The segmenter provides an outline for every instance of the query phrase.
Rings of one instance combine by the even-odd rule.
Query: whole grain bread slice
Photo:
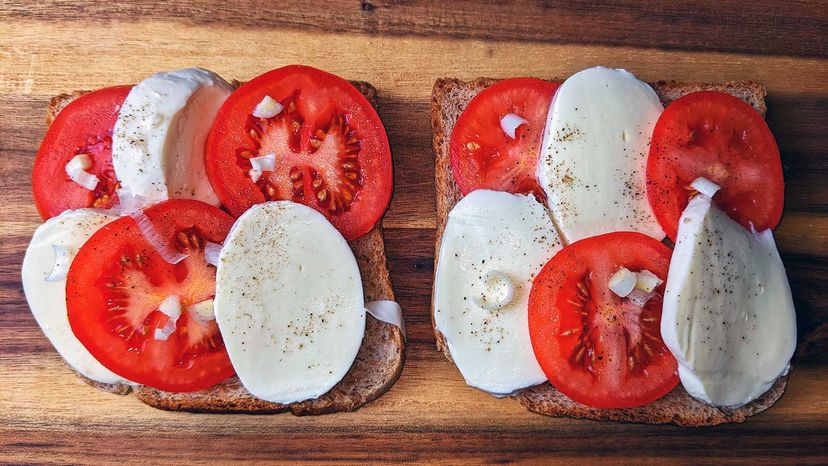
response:
[[[108,392],[124,395],[132,391],[139,400],[153,407],[169,410],[199,412],[274,413],[289,411],[296,415],[316,415],[336,412],[353,411],[367,403],[376,399],[389,390],[400,376],[405,358],[405,344],[401,329],[393,325],[376,319],[369,314],[366,320],[365,336],[354,363],[345,377],[328,392],[316,399],[285,405],[263,401],[252,396],[235,377],[205,390],[188,393],[171,393],[144,386],[132,386],[124,384],[104,384],[90,380],[78,374],[86,383]],[[388,270],[381,221],[369,233],[349,243],[359,266],[366,301],[381,300],[395,300]],[[46,120],[47,126],[64,107],[88,91],[76,91],[51,98]],[[367,99],[377,109],[376,89],[369,83],[351,82]],[[239,81],[233,81],[234,88],[239,85]]]
[[[700,402],[690,397],[680,385],[669,394],[654,402],[642,407],[627,409],[596,409],[573,401],[561,393],[548,383],[529,388],[513,396],[526,408],[538,413],[552,416],[658,424],[672,424],[684,426],[707,426],[733,422],[742,422],[748,417],[765,410],[781,397],[787,382],[787,377],[781,377],[765,395],[738,409],[717,408]],[[458,117],[474,96],[498,80],[487,78],[479,78],[469,81],[447,78],[436,80],[433,88],[431,114],[433,133],[433,148],[436,166],[435,179],[436,185],[437,213],[435,255],[435,268],[436,272],[443,231],[450,211],[462,197],[452,173],[449,154],[450,137]],[[766,91],[763,85],[751,81],[716,83],[679,83],[672,81],[659,81],[651,84],[665,106],[674,100],[689,93],[702,90],[717,90],[729,93],[750,104],[763,116],[766,111],[765,97]],[[450,361],[452,359],[444,337],[435,327],[436,346]],[[432,303],[432,325],[434,317]]]

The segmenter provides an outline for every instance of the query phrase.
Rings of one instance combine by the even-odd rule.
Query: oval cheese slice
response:
[[[71,262],[83,244],[100,228],[118,217],[103,210],[95,209],[78,209],[66,211],[42,224],[35,232],[24,257],[22,269],[22,282],[25,295],[33,315],[47,337],[58,352],[68,364],[80,374],[94,381],[111,384],[131,382],[113,373],[95,359],[75,336],[68,321],[65,290],[66,284],[66,277],[56,280],[46,281],[55,266],[56,257],[55,246],[66,251],[67,256],[63,259]]]
[[[319,212],[288,200],[255,205],[241,216],[230,231],[219,256],[216,279],[215,316],[232,363],[243,385],[257,398],[283,404],[316,398],[329,391],[347,373],[359,350],[365,330],[364,300],[359,268],[351,249],[343,237]]]
[[[486,190],[476,190],[464,197],[450,212],[442,238],[436,272],[433,298],[435,326],[445,337],[452,358],[468,384],[497,396],[505,396],[523,388],[543,382],[546,378],[535,358],[528,332],[528,298],[534,276],[561,247],[561,243],[545,208],[532,197]],[[501,290],[510,286],[512,293]],[[501,283],[504,278],[510,280],[508,284]]]
[[[232,91],[232,87],[217,74],[202,68],[190,68],[177,71],[158,73],[146,79],[132,88],[121,109],[113,130],[112,153],[114,170],[122,188],[145,198],[149,204],[169,199],[196,199],[217,206],[221,203],[208,181],[204,160],[204,151],[207,135],[219,109]]]
[[[537,169],[538,179],[547,196],[549,208],[564,240],[570,243],[592,236],[617,231],[637,231],[659,240],[665,236],[656,219],[647,199],[645,173],[650,141],[655,124],[663,109],[658,97],[651,87],[625,70],[597,67],[578,72],[565,81],[556,92],[549,111]]]
[[[677,240],[671,261],[664,299],[661,326],[662,338],[679,363],[679,374],[683,385],[690,395],[713,405],[728,407],[738,407],[747,404],[767,391],[779,377],[787,372],[796,344],[796,322],[793,302],[785,271],[770,230],[755,234],[749,232],[716,207],[706,195],[696,195],[688,204],[680,219]]]

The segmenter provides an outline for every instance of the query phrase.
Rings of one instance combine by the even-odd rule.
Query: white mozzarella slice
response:
[[[452,358],[468,384],[497,396],[505,396],[524,388],[543,382],[546,378],[535,358],[528,331],[528,299],[533,278],[562,246],[546,209],[532,197],[479,189],[468,194],[450,212],[441,242],[434,287],[434,316],[436,328],[445,336]],[[505,276],[511,283],[502,283]]]
[[[69,365],[83,376],[101,383],[131,383],[112,372],[95,359],[75,336],[71,329],[67,315],[66,296],[66,277],[50,281],[46,280],[55,266],[55,249],[66,251],[66,256],[61,260],[67,260],[70,265],[81,246],[100,228],[118,217],[102,210],[94,209],[79,209],[67,211],[56,217],[50,219],[36,229],[25,255],[22,268],[22,284],[31,312],[47,337],[58,352]]]
[[[237,220],[225,241],[220,253],[216,276],[215,315],[232,363],[243,385],[256,397],[270,402],[287,403],[316,398],[329,391],[347,372],[355,359],[364,335],[366,317],[360,272],[351,249],[343,237],[319,212],[303,205],[286,201],[256,204]]]
[[[549,110],[537,171],[538,179],[547,196],[549,208],[564,240],[570,243],[588,237],[615,231],[638,231],[659,240],[665,236],[656,219],[646,196],[645,170],[652,130],[663,108],[653,89],[625,70],[596,67],[579,72],[565,81],[556,92]]]
[[[694,397],[716,406],[735,407],[744,405],[760,396],[770,388],[777,378],[785,374],[794,351],[796,340],[796,323],[793,303],[787,278],[770,230],[756,234],[749,232],[716,207],[706,195],[696,195],[688,204],[680,219],[676,245],[672,256],[664,299],[661,327],[663,340],[679,363],[679,373],[683,386]]]
[[[220,203],[208,180],[204,162],[204,152],[207,135],[219,109],[232,91],[232,87],[217,74],[201,68],[191,68],[170,72],[158,73],[136,85],[127,96],[114,127],[112,156],[115,173],[122,186],[134,194],[142,196],[151,204],[171,198],[196,199],[216,206]]]

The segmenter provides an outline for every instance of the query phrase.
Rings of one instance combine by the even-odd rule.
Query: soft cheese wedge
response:
[[[330,390],[349,370],[361,345],[365,329],[365,311],[360,272],[351,249],[340,233],[319,212],[288,200],[255,205],[239,217],[229,233],[219,256],[216,279],[215,315],[231,361],[243,385],[256,397],[270,402],[287,403],[316,398]]]
[[[549,208],[564,240],[569,243],[588,237],[615,231],[638,231],[659,240],[665,236],[655,217],[646,197],[645,171],[652,130],[663,108],[653,89],[625,70],[596,67],[575,74],[564,82],[556,92],[549,111],[537,169],[538,181],[546,194]]]
[[[745,405],[767,391],[779,377],[787,372],[796,344],[796,323],[793,303],[787,278],[770,229],[756,234],[746,230],[716,207],[708,196],[698,195],[691,200],[681,216],[676,244],[670,266],[664,299],[661,327],[663,340],[678,361],[681,382],[691,396],[714,405],[734,408]]]
[[[533,197],[486,190],[475,190],[459,201],[449,215],[441,242],[434,288],[434,316],[436,327],[445,337],[452,358],[468,384],[497,396],[504,396],[526,387],[546,381],[546,377],[535,359],[528,330],[528,298],[534,276],[562,246],[547,211]]]
[[[22,282],[25,295],[33,315],[47,337],[58,352],[70,366],[82,375],[92,380],[103,383],[128,383],[128,381],[110,371],[94,358],[75,336],[71,329],[67,315],[66,296],[66,274],[76,254],[83,244],[100,228],[118,217],[105,211],[97,209],[79,209],[66,211],[60,215],[49,219],[36,230],[24,257],[22,271]]]
[[[217,74],[201,68],[190,68],[177,71],[158,73],[133,87],[122,106],[113,130],[112,154],[114,170],[121,185],[133,194],[143,196],[149,204],[169,199],[196,199],[218,207],[219,201],[208,180],[204,163],[206,138],[219,109],[232,91],[232,87]]]

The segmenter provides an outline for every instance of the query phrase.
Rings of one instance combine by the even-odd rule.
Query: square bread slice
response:
[[[405,344],[401,329],[393,325],[376,319],[369,314],[366,318],[365,336],[354,362],[346,376],[328,392],[316,399],[286,405],[267,402],[256,398],[249,393],[235,376],[215,386],[201,391],[188,393],[171,393],[144,386],[133,387],[123,384],[103,384],[88,379],[78,374],[87,383],[107,392],[125,395],[132,391],[139,400],[151,406],[166,410],[202,412],[249,413],[275,413],[289,411],[296,415],[316,415],[338,412],[353,411],[384,394],[400,376],[405,358]],[[360,270],[366,302],[376,300],[395,300],[388,271],[381,222],[378,222],[372,230],[365,235],[348,243],[353,251]],[[76,91],[52,98],[46,120],[47,126],[67,104],[88,91]],[[367,82],[351,82],[377,109],[376,89]],[[233,81],[236,88],[241,83]]]
[[[603,420],[623,421],[654,424],[672,424],[684,426],[707,426],[735,422],[743,422],[746,418],[769,408],[783,394],[788,378],[783,376],[764,395],[745,406],[737,409],[719,408],[702,403],[690,397],[680,384],[671,392],[660,399],[641,407],[625,409],[601,409],[589,407],[573,401],[558,391],[548,382],[525,390],[513,396],[526,408],[537,413],[553,416]],[[450,138],[457,119],[473,97],[498,80],[487,78],[479,78],[469,81],[447,78],[436,80],[433,88],[431,113],[436,171],[435,175],[437,210],[435,257],[435,272],[444,228],[450,211],[462,196],[452,174],[449,151]],[[671,81],[661,81],[651,84],[665,106],[681,96],[700,90],[717,90],[729,93],[748,103],[764,116],[766,110],[765,97],[767,93],[763,85],[751,81],[718,83],[678,83]],[[451,361],[451,356],[443,336],[435,327],[437,348]],[[432,303],[432,324],[434,319]]]

